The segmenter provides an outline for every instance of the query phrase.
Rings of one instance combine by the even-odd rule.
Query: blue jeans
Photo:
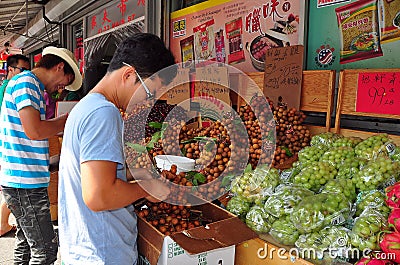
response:
[[[14,252],[14,265],[45,265],[52,264],[57,260],[58,242],[51,220],[49,199],[48,197],[47,188],[23,189],[13,188],[2,186],[2,189],[6,203],[15,217],[17,223],[16,240]]]

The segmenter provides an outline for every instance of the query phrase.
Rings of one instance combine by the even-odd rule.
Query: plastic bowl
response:
[[[172,165],[176,165],[177,167],[177,173],[184,172],[193,171],[195,168],[195,160],[185,157],[170,155],[159,155],[155,156],[156,166],[161,170],[170,170],[170,169]]]

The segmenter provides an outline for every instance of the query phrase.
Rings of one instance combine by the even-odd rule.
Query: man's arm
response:
[[[88,161],[81,164],[82,195],[85,203],[92,211],[100,211],[118,209],[126,206],[142,198],[146,198],[152,201],[165,200],[169,194],[169,190],[167,186],[160,181],[154,179],[140,180],[140,182],[130,183],[116,178],[117,167],[117,163],[114,162],[101,160],[102,161]]]
[[[68,114],[62,115],[56,118],[48,120],[41,120],[39,111],[30,106],[22,108],[19,112],[20,117],[22,126],[26,135],[32,140],[41,140],[46,139],[57,134],[58,133],[63,131]]]

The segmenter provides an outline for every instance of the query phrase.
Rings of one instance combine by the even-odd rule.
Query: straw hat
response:
[[[82,83],[82,77],[79,70],[78,63],[74,56],[72,52],[67,49],[63,48],[58,48],[53,46],[49,46],[44,49],[42,53],[43,56],[47,54],[52,54],[57,56],[61,58],[68,63],[69,66],[73,69],[75,77],[74,80],[71,85],[65,87],[65,89],[69,90],[70,91],[75,91],[79,89],[81,87]]]

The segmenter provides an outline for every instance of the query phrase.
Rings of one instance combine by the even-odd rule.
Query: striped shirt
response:
[[[19,115],[19,111],[24,108],[30,106],[39,111],[41,120],[45,120],[45,102],[43,97],[44,91],[44,86],[38,78],[29,70],[15,76],[10,80],[5,93],[0,116],[0,161],[1,165],[0,180],[0,185],[8,187],[19,188],[34,188],[47,187],[50,179],[49,164],[49,155],[48,140],[32,140],[27,137],[23,129]]]

